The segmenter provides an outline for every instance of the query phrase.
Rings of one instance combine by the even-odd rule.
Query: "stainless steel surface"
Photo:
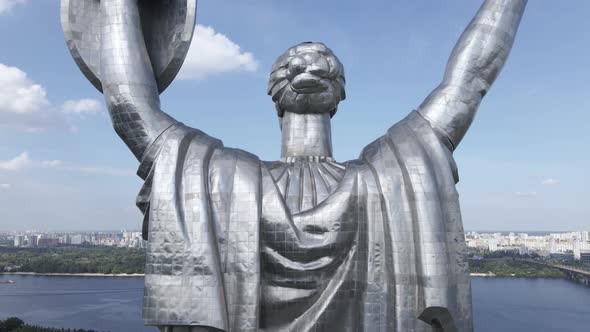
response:
[[[284,112],[301,113],[328,113],[332,116],[336,114],[338,102],[345,99],[345,82],[344,69],[341,63],[331,50],[322,43],[305,42],[290,48],[278,58],[272,68],[267,91],[275,103],[279,117],[283,117]]]
[[[137,0],[143,18],[142,25],[147,47],[160,92],[164,91],[173,80],[180,69],[188,50],[194,32],[196,13],[196,0],[169,0],[163,1]],[[61,0],[61,21],[68,47],[74,59],[83,73],[98,90],[102,92],[101,80],[100,51],[102,36],[100,29],[101,24],[100,5],[101,0]]]
[[[418,111],[445,135],[455,147],[459,144],[472,122],[481,101],[492,85],[505,63],[512,47],[527,1],[523,0],[495,0],[485,2],[464,32],[453,50],[447,65],[442,83],[433,91],[419,107]]]
[[[273,66],[268,91],[276,105],[283,133],[281,161],[267,162],[241,150],[224,147],[220,141],[174,120],[160,110],[158,88],[143,34],[150,21],[135,0],[102,0],[99,5],[101,18],[98,30],[100,78],[115,130],[141,162],[138,174],[145,182],[136,202],[144,214],[144,235],[148,241],[144,305],[144,322],[167,332],[204,331],[472,331],[471,294],[460,209],[455,185],[458,180],[452,151],[464,136],[479,104],[505,62],[527,0],[487,0],[462,35],[450,59],[443,81],[419,108],[364,148],[358,159],[338,164],[332,157],[330,117],[335,114],[339,102],[345,98],[343,67],[331,50],[321,43],[304,43],[290,48]]]
[[[285,112],[283,117],[280,118],[282,135],[282,148],[281,157],[284,159],[290,157],[307,156],[328,157],[332,157],[331,126],[329,113],[315,113],[301,114],[290,112]]]

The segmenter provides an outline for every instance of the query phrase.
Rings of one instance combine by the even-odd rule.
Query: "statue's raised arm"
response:
[[[472,122],[481,101],[495,80],[505,63],[512,47],[526,5],[528,0],[486,0],[461,36],[449,59],[443,81],[426,99],[417,110],[436,128],[446,136],[454,147],[459,144]]]
[[[62,25],[68,47],[75,61],[83,73],[94,86],[105,95],[107,106],[116,131],[138,159],[142,159],[149,146],[168,128],[176,122],[160,109],[159,93],[163,92],[176,76],[187,53],[194,31],[196,11],[196,0],[145,1],[134,0],[61,0],[61,11]]]
[[[100,0],[100,11],[102,19],[101,28],[101,45],[100,60],[101,80],[103,91],[115,131],[127,145],[138,159],[142,158],[145,151],[158,136],[175,122],[170,116],[160,110],[160,104],[158,88],[144,39],[137,0]]]

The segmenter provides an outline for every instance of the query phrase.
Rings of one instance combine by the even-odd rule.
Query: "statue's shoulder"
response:
[[[209,163],[209,171],[211,175],[216,174],[222,177],[221,178],[233,176],[238,170],[259,174],[261,161],[256,155],[240,149],[221,146],[223,147],[218,147],[213,150]]]

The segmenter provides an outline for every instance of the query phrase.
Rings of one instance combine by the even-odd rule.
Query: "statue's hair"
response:
[[[292,59],[301,54],[306,53],[317,53],[328,63],[329,69],[329,74],[327,78],[332,81],[340,94],[340,102],[346,98],[345,91],[345,77],[343,65],[331,50],[325,44],[318,42],[304,42],[290,48],[278,58],[273,65],[269,80],[268,93],[272,98],[276,105],[278,116],[282,117],[284,112],[279,105],[279,101],[283,91],[290,83],[289,63]],[[337,106],[330,112],[332,117],[337,110]]]

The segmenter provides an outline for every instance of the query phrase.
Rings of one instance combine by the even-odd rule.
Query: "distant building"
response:
[[[75,234],[77,235],[73,235],[70,237],[70,241],[69,244],[75,245],[79,245],[83,243],[83,236],[80,234]]]
[[[26,239],[27,239],[26,247],[37,247],[38,243],[38,236],[36,235],[27,235]]]
[[[17,247],[21,247],[25,245],[25,237],[22,235],[16,235],[14,238],[14,246]]]
[[[549,258],[558,260],[559,261],[565,263],[572,263],[574,260],[574,254],[572,253],[551,253],[549,256]]]
[[[574,255],[574,260],[581,260],[581,244],[579,240],[575,240],[574,243],[573,253]]]
[[[516,239],[517,239],[515,234],[511,232],[510,234],[509,232],[508,239],[508,245],[511,246],[515,245],[516,243]]]
[[[580,261],[581,263],[586,265],[590,265],[590,252],[581,252],[580,255]]]
[[[496,251],[498,250],[498,246],[496,242],[495,241],[491,241],[489,242],[488,243],[488,250],[492,252]]]
[[[40,238],[38,241],[38,246],[41,247],[54,247],[58,245],[59,243],[59,239],[57,238]]]

